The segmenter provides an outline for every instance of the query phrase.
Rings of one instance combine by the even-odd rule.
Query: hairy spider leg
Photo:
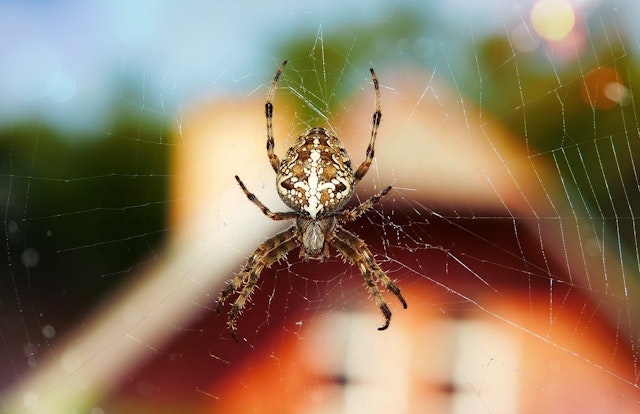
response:
[[[238,183],[248,199],[262,211],[262,213],[274,221],[289,220],[295,219],[298,215],[294,212],[272,212],[263,204],[259,200],[254,194],[250,192],[238,176],[236,174],[235,178]]]
[[[227,327],[234,341],[239,342],[236,333],[236,321],[240,316],[247,302],[250,298],[256,286],[262,271],[285,256],[289,252],[299,245],[297,238],[297,230],[295,226],[291,226],[290,228],[268,239],[256,248],[241,271],[230,280],[222,291],[217,301],[216,311],[220,313],[225,301],[233,294],[238,293],[238,296],[231,306],[228,316]]]
[[[369,209],[375,204],[391,190],[393,186],[388,186],[380,192],[366,200],[357,206],[353,208],[336,213],[336,217],[339,221],[344,222],[348,222],[353,221],[356,219]]]
[[[274,150],[274,142],[272,121],[273,113],[273,106],[272,102],[274,97],[277,83],[280,76],[288,60],[284,60],[275,75],[270,88],[265,106],[266,119],[267,123],[267,143],[266,147],[270,163],[275,172],[277,173],[279,169],[280,161]]]
[[[335,233],[335,237],[331,241],[332,245],[337,249],[344,258],[358,267],[362,274],[367,288],[385,318],[385,324],[377,329],[384,330],[388,328],[392,314],[377,285],[378,282],[395,295],[406,310],[407,304],[400,291],[400,290],[379,266],[375,260],[371,252],[363,241],[353,234],[337,225]]]
[[[378,129],[381,121],[381,115],[380,96],[379,83],[377,77],[373,68],[370,68],[370,70],[375,91],[375,109],[373,117],[370,141],[366,151],[366,159],[359,167],[354,176],[354,185],[358,183],[366,174],[374,157],[374,147]]]

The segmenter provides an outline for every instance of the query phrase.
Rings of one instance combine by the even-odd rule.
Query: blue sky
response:
[[[108,120],[115,103],[124,99],[122,95],[127,88],[138,89],[145,99],[137,104],[169,115],[186,102],[204,95],[224,94],[233,91],[248,93],[263,83],[262,75],[270,72],[281,57],[273,56],[273,46],[304,33],[315,33],[321,28],[325,33],[350,22],[374,22],[387,18],[403,3],[416,7],[418,2],[349,2],[334,0],[306,2],[287,1],[278,3],[259,1],[233,2],[153,0],[109,1],[60,0],[56,1],[0,1],[0,125],[34,118],[64,129],[100,130]],[[512,16],[531,3],[503,0],[489,2],[455,0],[430,3],[428,11],[461,26],[461,30],[467,33],[472,24],[474,35],[480,36],[483,30],[504,30],[505,14]]]

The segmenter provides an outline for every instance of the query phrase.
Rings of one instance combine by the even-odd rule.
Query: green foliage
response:
[[[58,131],[37,125],[16,125],[0,130],[0,179],[3,201],[3,228],[7,233],[7,251],[1,261],[11,260],[11,278],[3,278],[3,291],[12,278],[17,284],[16,290],[32,292],[21,296],[27,305],[32,300],[39,305],[39,313],[51,305],[50,317],[66,309],[66,315],[78,315],[74,310],[88,306],[107,291],[118,285],[127,276],[135,275],[130,269],[143,262],[154,259],[155,252],[166,233],[165,215],[170,203],[167,198],[167,185],[169,145],[159,145],[159,138],[167,135],[167,131],[160,131],[157,123],[138,118],[133,122],[125,116],[117,118],[109,133],[96,137],[80,137],[72,139]],[[19,262],[25,249],[33,249],[40,256],[37,265],[30,268]],[[13,293],[4,300],[16,300]],[[7,269],[6,263],[0,267]]]

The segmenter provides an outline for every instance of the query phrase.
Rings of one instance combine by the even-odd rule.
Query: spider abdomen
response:
[[[285,159],[281,162],[276,179],[278,192],[282,200],[291,208],[298,211],[308,213],[312,219],[337,210],[347,203],[353,193],[354,185],[354,175],[348,153],[338,138],[323,128],[312,128],[298,138],[287,152]]]

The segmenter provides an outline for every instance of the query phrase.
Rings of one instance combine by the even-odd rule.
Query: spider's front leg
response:
[[[280,163],[280,161],[274,151],[273,124],[273,104],[272,104],[278,80],[287,62],[285,59],[278,70],[272,81],[271,87],[268,94],[267,101],[265,105],[265,110],[267,126],[267,143],[266,145],[268,157],[273,169],[277,174]]]
[[[375,94],[375,110],[373,115],[370,141],[366,151],[366,158],[355,172],[354,177],[354,185],[360,181],[366,174],[373,160],[375,152],[375,143],[382,115],[380,103],[380,96],[379,83],[377,77],[373,68],[370,68]]]
[[[236,334],[236,321],[240,316],[256,286],[263,269],[268,268],[274,263],[283,257],[290,251],[298,245],[295,225],[288,229],[268,239],[257,247],[240,272],[230,280],[221,292],[216,304],[216,311],[220,313],[225,302],[233,294],[238,293],[238,296],[232,305],[228,315],[228,319],[227,323],[228,329],[233,339],[238,342]]]
[[[387,195],[392,188],[392,186],[388,186],[377,194],[371,197],[355,207],[341,212],[336,214],[338,221],[345,222],[353,221],[364,213],[375,204],[380,201],[380,199]]]
[[[275,221],[278,221],[295,219],[298,216],[293,212],[271,212],[254,194],[250,192],[242,181],[239,176],[235,175],[235,179],[248,199],[262,211],[264,215]]]

